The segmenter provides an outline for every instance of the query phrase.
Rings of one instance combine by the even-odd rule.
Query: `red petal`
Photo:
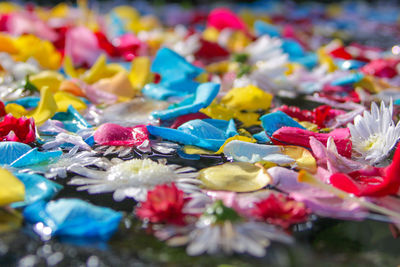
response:
[[[337,174],[333,174],[330,178],[330,183],[335,187],[340,189],[344,191],[355,195],[356,196],[360,196],[362,191],[359,185],[353,181],[354,180],[347,175],[342,173],[335,173]]]

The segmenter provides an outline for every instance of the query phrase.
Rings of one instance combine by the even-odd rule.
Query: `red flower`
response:
[[[152,190],[148,192],[147,199],[145,202],[141,202],[139,207],[136,208],[136,214],[140,219],[144,220],[146,219],[153,223],[166,223],[180,225],[185,225],[185,218],[186,214],[182,211],[185,204],[189,199],[184,199],[184,192],[178,189],[173,182],[171,186],[165,185],[158,185]]]
[[[0,141],[12,141],[26,143],[26,144],[35,141],[36,136],[35,131],[35,127],[34,120],[31,118],[28,119],[23,117],[18,119],[10,115],[6,115],[0,123]]]
[[[5,106],[3,102],[1,100],[0,103],[0,117],[2,117],[6,115]]]
[[[268,223],[278,225],[285,229],[294,224],[303,222],[307,220],[308,211],[303,203],[295,201],[288,197],[282,194],[270,194],[267,198],[259,202],[256,202],[254,207],[252,210],[252,214],[258,219],[267,221]]]
[[[349,173],[348,174],[340,173],[333,174],[330,178],[330,183],[334,186],[342,190],[355,195],[356,196],[366,196],[381,197],[389,195],[395,195],[398,193],[400,186],[400,147],[397,149],[392,162],[387,168],[376,168],[374,167]]]

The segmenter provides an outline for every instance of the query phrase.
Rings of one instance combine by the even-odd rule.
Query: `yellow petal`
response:
[[[196,146],[186,145],[183,149],[184,153],[189,154],[207,155],[212,155],[215,153],[212,151],[208,150],[197,147]]]
[[[354,84],[354,87],[360,87],[364,89],[369,91],[371,93],[378,93],[383,90],[394,87],[392,86],[384,80],[377,77],[375,77],[371,75],[365,75],[362,79]],[[400,88],[396,87],[394,88],[398,89]]]
[[[0,9],[3,14],[11,13],[19,10],[21,8],[18,5],[11,2],[0,2]]]
[[[34,75],[30,75],[29,79],[32,84],[36,86],[36,88],[40,89],[43,87],[48,87],[53,93],[57,92],[59,88],[61,83],[64,79],[63,75],[57,72],[53,71],[43,71],[39,73]]]
[[[99,80],[103,78],[105,78],[103,74],[105,73],[106,65],[106,57],[103,53],[96,61],[94,65],[83,75],[82,80],[89,84],[92,84]]]
[[[230,63],[229,61],[222,61],[218,62],[212,63],[208,65],[205,68],[207,72],[217,73],[219,74],[228,72]]]
[[[54,99],[57,104],[58,110],[56,111],[61,112],[66,112],[68,109],[69,105],[71,105],[76,109],[79,111],[87,108],[86,104],[79,98],[67,92],[64,92],[60,91],[55,94],[54,95]]]
[[[314,174],[317,170],[317,166],[315,158],[312,155],[310,151],[304,148],[297,146],[282,146],[282,153],[290,157],[295,160],[298,168],[306,170]]]
[[[60,17],[62,18],[67,16],[69,11],[69,8],[67,4],[65,3],[61,3],[52,8],[50,12],[52,18],[53,17]]]
[[[239,111],[234,113],[234,118],[237,119],[243,123],[242,127],[249,127],[255,125],[261,125],[261,121],[259,120],[260,114],[253,112],[241,112]]]
[[[14,40],[14,44],[20,52],[16,56],[16,61],[25,61],[32,57],[45,69],[50,69],[55,70],[59,68],[61,63],[61,54],[57,51],[52,43],[46,40],[42,40],[36,36],[27,34],[29,35],[23,35]]]
[[[227,44],[228,50],[235,52],[239,52],[243,51],[244,48],[249,45],[252,41],[249,37],[245,36],[247,35],[241,31],[236,31],[228,38],[228,42]]]
[[[78,73],[74,67],[72,60],[70,57],[71,56],[65,56],[63,66],[64,66],[64,70],[66,74],[72,78],[78,78]]]
[[[241,110],[255,111],[260,109],[267,110],[270,106],[273,96],[270,94],[265,92],[256,86],[252,85],[249,85],[245,87],[233,88],[222,98],[221,103],[229,108]]]
[[[200,110],[200,112],[201,112],[214,119],[229,120],[233,118],[234,111],[232,111],[225,107],[215,102],[214,102],[206,108]]]
[[[8,36],[4,34],[0,34],[0,52],[5,52],[10,54],[14,54],[19,52],[19,50],[15,46],[12,39]]]
[[[96,83],[94,85],[97,89],[105,91],[116,95],[120,97],[133,98],[139,91],[134,88],[132,86],[127,73],[126,71],[122,71],[110,78],[101,79]]]
[[[145,84],[149,82],[151,75],[150,69],[151,63],[150,59],[147,57],[136,57],[132,62],[130,71],[129,76],[130,81],[133,87],[139,90],[143,88]]]
[[[25,189],[24,184],[7,170],[2,168],[0,168],[0,206],[4,206],[18,201],[23,201],[25,197]]]
[[[9,113],[13,115],[15,118],[19,118],[28,114],[28,111],[22,106],[15,103],[10,103],[5,106],[5,110],[7,114]]]
[[[208,41],[213,42],[217,42],[218,40],[219,35],[219,31],[213,27],[207,27],[203,32],[203,38]]]
[[[317,132],[318,130],[318,125],[315,124],[307,121],[302,121],[300,122],[299,123],[299,124],[306,128],[306,129],[310,131]]]
[[[260,165],[260,167],[246,162],[235,162],[231,163],[227,163],[201,170],[199,174],[199,179],[203,182],[204,188],[212,190],[222,190],[238,192],[248,192],[258,190],[270,183],[271,179],[270,177]]]
[[[317,52],[317,54],[319,58],[319,62],[321,65],[325,65],[329,68],[328,69],[329,72],[333,72],[338,69],[338,68],[334,62],[333,58],[325,52],[323,48],[320,48]]]
[[[236,140],[242,141],[245,142],[255,143],[257,141],[253,138],[251,138],[244,136],[237,135],[229,138],[228,138],[215,154],[219,154],[223,153],[223,150],[226,145],[230,142]]]
[[[37,108],[28,114],[28,117],[33,117],[34,120],[36,125],[39,126],[45,122],[49,119],[54,116],[58,109],[57,105],[53,96],[53,94],[49,88],[44,86],[41,90],[41,97]]]

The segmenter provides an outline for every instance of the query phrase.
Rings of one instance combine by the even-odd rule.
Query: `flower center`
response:
[[[371,136],[364,142],[363,143],[362,147],[363,151],[368,151],[372,149],[374,149],[378,147],[382,147],[384,144],[384,138],[382,138],[382,136],[375,134]]]
[[[166,165],[158,163],[148,159],[143,160],[137,159],[133,159],[118,164],[110,168],[108,171],[107,179],[111,181],[116,181],[129,184],[131,186],[148,186],[152,187],[159,184],[163,184],[172,182],[176,180],[177,175],[171,168]]]

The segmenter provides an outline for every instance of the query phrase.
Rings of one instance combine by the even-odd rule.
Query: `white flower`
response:
[[[77,153],[79,147],[76,146],[67,153],[65,153],[54,163],[47,165],[47,171],[44,175],[48,178],[56,178],[54,177],[67,178],[67,172],[74,168],[76,166],[94,166],[105,169],[112,166],[112,163],[107,159],[103,157],[99,157],[96,152],[92,151],[84,151]]]
[[[120,201],[127,197],[132,198],[138,201],[145,201],[147,197],[147,191],[152,190],[155,186],[172,182],[176,183],[177,187],[187,193],[194,192],[200,190],[198,186],[202,182],[196,178],[198,173],[192,167],[181,167],[177,165],[167,165],[155,162],[149,159],[134,159],[126,161],[115,159],[113,166],[104,171],[95,170],[79,166],[74,166],[70,170],[84,177],[75,177],[68,183],[74,185],[79,185],[78,190],[88,190],[90,194],[114,192],[113,196],[115,201]]]
[[[195,256],[205,253],[214,254],[221,252],[226,254],[239,253],[247,253],[260,258],[266,254],[265,248],[270,245],[270,240],[273,240],[285,243],[289,243],[293,242],[293,238],[274,226],[265,223],[252,221],[246,221],[237,214],[234,210],[223,205],[221,201],[217,201],[211,205],[195,224],[184,227],[180,227],[168,226],[156,231],[155,235],[162,240],[168,240],[168,244],[172,246],[177,246],[187,244],[187,250],[188,255]]]
[[[251,84],[255,85],[268,92],[279,93],[283,90],[291,91],[293,87],[292,83],[286,78],[285,73],[287,69],[288,55],[284,53],[281,47],[282,43],[282,40],[278,38],[272,38],[268,36],[262,36],[256,41],[245,48],[245,52],[249,55],[248,63],[255,67],[251,73],[235,80],[234,85],[236,87]]]
[[[395,125],[394,121],[392,119],[393,109],[393,105],[391,100],[389,107],[385,107],[384,102],[381,102],[380,110],[375,103],[372,103],[371,108],[371,112],[364,111],[363,116],[359,115],[355,117],[354,124],[348,124],[351,134],[351,138],[354,152],[356,152],[356,158],[363,162],[373,165],[380,163],[387,157],[389,153],[394,147],[400,137],[400,124]]]

